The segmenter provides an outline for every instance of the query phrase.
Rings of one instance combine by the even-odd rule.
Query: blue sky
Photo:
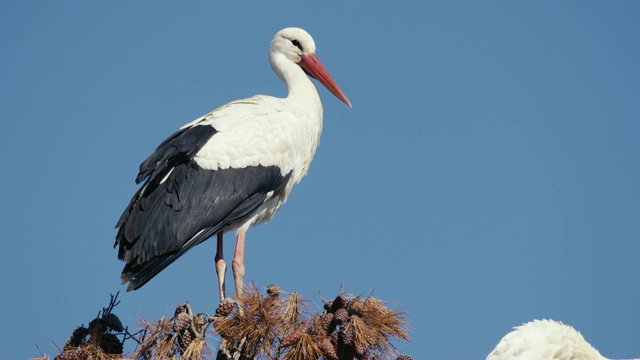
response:
[[[53,352],[52,341],[62,346],[74,327],[87,322],[108,302],[109,294],[125,288],[118,283],[122,265],[113,249],[114,225],[137,188],[134,181],[140,163],[175,129],[227,102],[257,94],[284,96],[286,90],[268,66],[268,45],[276,31],[293,25],[307,29],[317,42],[317,54],[354,105],[351,110],[322,88],[325,123],[320,147],[308,174],[272,222],[249,230],[246,251],[247,278],[263,288],[273,283],[319,303],[318,290],[327,298],[335,295],[342,281],[352,294],[372,294],[409,313],[412,342],[398,348],[418,359],[483,359],[510,328],[533,319],[552,318],[575,326],[605,357],[618,358],[640,357],[640,261],[640,66],[640,3],[628,1],[602,2],[367,2],[304,4],[293,2],[222,4],[211,2],[147,2],[16,1],[0,3],[0,116],[2,120],[1,165],[3,250],[0,254],[5,332],[1,358],[25,358]],[[214,240],[195,248],[137,292],[123,293],[115,312],[132,328],[140,315],[155,321],[188,299],[196,310],[214,312],[217,296],[214,263]],[[225,257],[232,258],[233,237],[228,235]]]

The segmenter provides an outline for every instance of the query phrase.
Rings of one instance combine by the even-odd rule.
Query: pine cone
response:
[[[174,316],[175,318],[178,314],[183,313],[187,313],[188,311],[187,305],[185,304],[181,305],[180,305],[175,309]]]
[[[66,342],[63,348],[63,352],[74,350],[84,344],[89,333],[88,329],[84,327],[79,327],[74,330],[72,335]]]
[[[371,357],[368,349],[366,345],[362,342],[357,339],[356,339],[354,343],[354,348],[356,352],[356,357],[360,360],[371,360]]]
[[[322,352],[322,355],[325,360],[338,360],[337,351],[336,353],[336,348],[329,339],[330,338],[322,338],[322,339],[316,342],[316,343]]]
[[[214,318],[215,317],[227,317],[233,310],[236,304],[236,301],[230,298],[225,298],[218,306],[215,312]]]
[[[326,335],[330,335],[335,329],[336,325],[333,321],[334,317],[334,313],[327,313],[323,316],[319,318],[318,324],[319,328],[325,331]]]
[[[305,332],[306,331],[306,327],[301,327],[291,332],[284,338],[280,344],[280,348],[284,348],[289,347],[297,343],[301,338]]]
[[[335,324],[341,326],[349,321],[349,316],[348,312],[345,308],[341,308],[336,311],[335,311],[334,315],[333,320]]]
[[[89,324],[88,329],[91,335],[101,334],[107,330],[107,325],[105,320],[101,318],[94,318]]]
[[[66,351],[60,354],[53,359],[55,360],[88,360],[90,354],[86,350],[78,349],[80,350],[72,351]]]
[[[413,360],[413,358],[407,355],[402,355],[398,356],[396,360]]]
[[[73,335],[72,336],[77,339],[82,339],[86,338],[89,334],[89,330],[87,328],[83,327],[78,327],[73,331]]]
[[[328,313],[331,309],[333,304],[333,300],[331,300],[324,303],[324,308]]]
[[[74,337],[70,337],[66,342],[64,346],[63,347],[63,352],[72,351],[76,349],[79,345],[76,345]]]
[[[120,320],[115,314],[111,313],[110,313],[105,316],[102,318],[106,321],[106,325],[111,329],[117,332],[121,332],[125,330]]]
[[[185,329],[190,325],[191,321],[191,316],[185,312],[180,312],[175,317],[173,322],[173,326],[175,331],[181,331]]]
[[[178,336],[178,344],[181,350],[183,351],[191,344],[193,337],[193,336],[190,330],[186,330]]]
[[[119,340],[115,334],[108,333],[103,335],[101,340],[100,347],[105,353],[110,354],[121,355],[123,352],[123,343]]]
[[[346,345],[352,345],[355,339],[355,332],[354,327],[352,324],[348,323],[340,327],[339,337],[343,340],[341,341]]]
[[[348,300],[341,295],[338,295],[331,303],[331,308],[330,306],[329,312],[335,313],[338,309],[346,309],[348,306]]]

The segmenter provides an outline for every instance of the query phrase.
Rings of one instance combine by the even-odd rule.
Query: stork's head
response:
[[[291,28],[287,28],[282,30],[277,33],[271,43],[270,53],[282,53],[291,61],[299,64],[303,56],[307,56],[311,54],[315,54],[316,48],[313,38],[304,30],[300,28]]]
[[[286,28],[277,33],[271,43],[270,50],[271,65],[275,64],[274,57],[283,56],[290,61],[298,65],[310,76],[316,79],[326,87],[329,91],[346,104],[351,107],[350,102],[329,74],[315,54],[316,48],[313,38],[304,30],[300,28]]]

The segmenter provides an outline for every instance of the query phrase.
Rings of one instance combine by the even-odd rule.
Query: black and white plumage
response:
[[[322,126],[322,105],[316,88],[307,75],[313,76],[338,98],[350,106],[349,102],[315,55],[315,43],[309,34],[298,28],[287,28],[277,33],[270,45],[270,62],[274,71],[287,87],[288,95],[285,99],[259,95],[229,103],[186,125],[168,138],[142,163],[135,182],[144,183],[135,195],[117,223],[118,230],[114,246],[119,246],[118,257],[126,262],[122,275],[122,283],[129,282],[128,290],[138,289],[187,251],[211,237],[217,235],[216,269],[218,276],[221,301],[225,296],[224,275],[227,268],[222,255],[223,233],[237,228],[236,248],[232,264],[237,292],[241,291],[244,272],[244,244],[246,231],[251,225],[267,222],[287,199],[293,186],[305,176],[318,144]]]

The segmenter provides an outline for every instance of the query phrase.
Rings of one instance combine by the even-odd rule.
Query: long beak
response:
[[[307,55],[302,55],[299,64],[307,73],[316,79],[321,83],[333,94],[339,99],[351,108],[351,104],[347,98],[319,60],[314,53]]]

